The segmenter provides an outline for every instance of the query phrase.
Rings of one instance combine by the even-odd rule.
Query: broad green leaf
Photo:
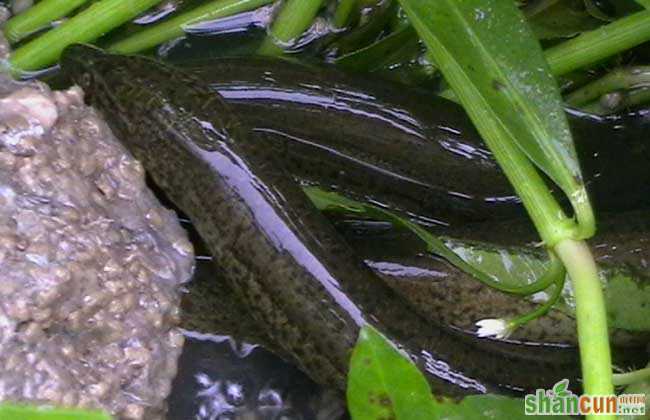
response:
[[[5,404],[0,406],[0,420],[111,420],[110,415],[96,411],[88,411],[72,409],[45,408],[40,408],[29,406],[23,406],[17,405]]]
[[[566,193],[578,211],[578,218],[586,222],[585,235],[592,234],[593,220],[571,136],[556,82],[551,75],[540,46],[514,2],[498,0],[441,0],[432,2],[423,0],[399,0],[420,36],[426,44],[445,77],[493,152],[503,147],[512,152],[513,142]],[[527,186],[525,181],[519,181],[521,185],[514,185],[519,191]]]
[[[648,317],[648,308],[650,308],[650,281],[646,278],[642,279],[636,278],[630,273],[617,270],[612,270],[608,273],[607,271],[601,272],[601,278],[606,276],[606,287],[604,290],[607,306],[608,318],[610,325],[635,331],[650,331],[650,317]]]
[[[380,334],[373,327],[367,326],[361,330],[358,342],[353,352],[348,380],[347,399],[352,420],[380,420],[384,419],[405,420],[489,420],[498,419],[521,420],[540,419],[569,420],[564,416],[525,416],[524,400],[495,395],[468,396],[459,401],[447,398],[432,398],[428,384],[422,375],[406,356],[401,354]]]
[[[353,351],[348,377],[347,398],[350,413],[354,420],[376,420],[385,419],[408,420],[435,419],[433,400],[429,386],[426,380],[412,362],[395,348],[378,332],[370,326],[366,326],[360,330],[358,342]]]

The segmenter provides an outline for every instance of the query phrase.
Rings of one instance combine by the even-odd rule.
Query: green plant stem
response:
[[[92,5],[67,21],[16,50],[10,57],[9,61],[12,71],[16,72],[36,70],[55,63],[66,46],[75,43],[93,41],[114,28],[132,19],[162,0],[102,0]]]
[[[273,2],[275,0],[216,0],[205,4],[182,14],[178,15],[137,33],[125,39],[112,44],[108,49],[111,52],[123,54],[131,54],[146,50],[154,47],[169,40],[184,36],[184,28],[194,23],[207,20],[221,18],[255,9]]]
[[[340,0],[335,12],[333,20],[334,28],[341,29],[346,28],[350,20],[350,16],[355,8],[358,7],[359,0]]]
[[[290,44],[301,36],[305,30],[309,28],[317,14],[324,0],[287,0],[272,25],[268,35],[258,51],[259,54],[266,55],[277,55],[282,53],[283,49],[282,47]]]
[[[88,1],[89,0],[44,0],[27,9],[25,12],[13,17],[7,21],[4,27],[4,31],[5,35],[10,42],[14,43],[34,32],[44,27],[55,20],[65,16],[70,12]]]
[[[610,104],[606,105],[601,102],[603,101],[595,101],[585,106],[581,107],[583,111],[599,115],[605,115],[628,108],[643,104],[650,102],[650,87],[642,87],[625,93],[617,92],[611,95],[616,95],[615,104]]]
[[[525,296],[544,290],[554,283],[556,284],[565,278],[566,273],[562,262],[551,253],[549,267],[542,277],[532,283],[522,286],[513,286],[507,285],[493,279],[464,260],[446,245],[443,240],[407,219],[397,216],[390,212],[377,207],[361,203],[359,203],[366,215],[378,217],[380,219],[388,220],[411,231],[427,245],[428,251],[444,258],[456,267],[473,276],[474,278],[487,286],[506,293]]]
[[[545,51],[546,58],[553,74],[557,76],[565,74],[577,69],[591,65],[620,52],[650,40],[650,11],[645,10],[622,18],[594,30],[586,32],[570,40],[564,42]]]
[[[485,141],[508,179],[523,203],[543,241],[547,247],[551,248],[564,238],[573,236],[574,222],[567,218],[536,169],[520,149],[510,140],[511,144],[507,144],[503,141],[494,141],[495,138],[506,139],[511,139],[510,134],[499,126],[492,129],[502,131],[499,136],[485,137]]]
[[[557,244],[553,249],[565,265],[572,283],[575,297],[577,326],[580,349],[584,389],[586,394],[595,395],[609,395],[614,393],[612,380],[611,359],[604,297],[595,262],[586,242],[566,239]],[[588,418],[613,420],[615,416],[588,416]]]
[[[650,366],[645,368],[625,373],[615,374],[613,376],[613,384],[616,386],[625,386],[644,381],[650,380]]]
[[[564,274],[564,270],[562,270],[562,275],[555,278],[555,287],[551,296],[546,302],[530,312],[514,319],[509,323],[511,331],[526,324],[527,323],[544,315],[552,308],[559,299],[562,294],[563,289],[566,277]],[[563,266],[560,262],[560,265],[563,269]]]
[[[565,97],[566,103],[571,106],[579,107],[599,99],[604,95],[619,90],[627,90],[644,86],[650,86],[650,66],[634,66],[636,67],[619,68],[609,73],[603,77],[576,90]]]
[[[544,52],[552,74],[556,76],[561,76],[582,68],[587,67],[620,52],[650,40],[650,10],[646,10],[622,18],[594,30],[585,32],[578,36],[546,50]],[[449,89],[441,91],[440,96],[457,101],[455,94]]]
[[[522,286],[511,286],[496,281],[488,275],[477,269],[459,256],[445,243],[446,239],[436,236],[414,223],[389,211],[367,204],[358,202],[333,192],[325,191],[317,187],[304,187],[304,191],[317,208],[322,211],[338,211],[381,220],[385,220],[409,230],[425,243],[428,251],[446,259],[453,265],[471,275],[479,281],[488,286],[506,293],[526,296],[546,289],[552,284],[564,279],[566,274],[562,262],[550,252],[550,265],[544,275],[532,283]]]

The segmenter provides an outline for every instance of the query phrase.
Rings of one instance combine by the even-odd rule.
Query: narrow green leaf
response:
[[[101,0],[94,3],[84,10],[55,28],[32,40],[14,51],[9,58],[9,63],[12,70],[19,74],[24,71],[33,71],[55,63],[64,49],[69,45],[75,43],[91,42],[118,26],[132,19],[160,2],[161,0]]]
[[[17,42],[32,33],[44,27],[55,20],[65,16],[89,0],[43,0],[28,9],[24,12],[13,17],[4,24],[4,32],[8,40],[13,43]]]
[[[511,148],[511,140],[567,194],[578,214],[579,220],[585,224],[585,236],[592,234],[594,223],[569,129],[556,82],[551,75],[540,46],[514,2],[495,0],[442,0],[433,2],[421,0],[399,0],[415,28],[430,50],[445,77],[493,152],[499,147]],[[515,188],[526,188],[525,181]]]
[[[372,326],[366,326],[360,330],[358,342],[353,352],[348,376],[347,397],[348,404],[351,415],[354,420],[374,420],[387,419],[410,420],[435,419],[433,400],[429,386],[425,379],[412,362],[395,348],[378,332]]]
[[[136,33],[110,46],[108,51],[120,54],[132,54],[149,49],[169,40],[185,35],[185,29],[193,24],[208,20],[212,20],[237,14],[263,6],[272,2],[274,0],[216,0],[203,3],[197,7],[172,17]]]
[[[0,419],[5,420],[112,420],[108,414],[97,411],[88,411],[72,409],[46,408],[40,408],[29,406],[14,405],[8,404],[0,405]]]

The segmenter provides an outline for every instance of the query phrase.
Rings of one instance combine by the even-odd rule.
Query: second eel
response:
[[[174,67],[147,58],[109,55],[92,47],[74,45],[65,50],[62,59],[63,70],[86,91],[86,100],[101,111],[114,132],[142,164],[154,181],[180,209],[190,217],[224,274],[224,279],[243,303],[245,311],[264,329],[271,340],[317,382],[345,389],[349,358],[361,327],[369,322],[409,354],[428,379],[434,392],[449,395],[492,392],[519,392],[552,385],[560,379],[579,377],[577,353],[571,348],[518,345],[483,339],[433,326],[412,311],[399,296],[356,259],[332,226],[315,208],[300,188],[282,168],[274,152],[260,145],[252,132],[241,125],[224,102],[200,80]]]

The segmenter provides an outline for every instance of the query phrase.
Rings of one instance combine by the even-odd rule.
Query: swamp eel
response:
[[[65,50],[62,59],[63,70],[84,89],[87,101],[101,111],[114,132],[141,163],[153,180],[192,221],[223,273],[223,279],[242,303],[243,308],[281,350],[317,382],[344,390],[350,355],[361,327],[369,323],[410,355],[429,381],[434,392],[449,395],[491,392],[520,392],[549,386],[561,379],[579,377],[578,353],[573,348],[519,345],[484,339],[434,326],[410,309],[405,301],[361,263],[327,220],[311,203],[300,187],[284,169],[275,151],[260,144],[253,131],[242,125],[226,103],[201,80],[177,68],[145,57],[109,55],[92,47],[73,45]]]
[[[351,197],[384,204],[390,208],[421,216],[422,221],[441,225],[462,225],[468,221],[503,220],[525,215],[523,207],[462,108],[457,104],[426,91],[383,80],[376,76],[347,74],[332,66],[311,66],[277,58],[245,57],[185,62],[183,66],[223,96],[243,122],[274,144],[289,171],[304,182],[338,190]],[[643,109],[616,116],[600,117],[571,110],[567,113],[591,199],[599,212],[631,209],[650,205],[650,143],[646,140],[650,127],[650,113]]]

